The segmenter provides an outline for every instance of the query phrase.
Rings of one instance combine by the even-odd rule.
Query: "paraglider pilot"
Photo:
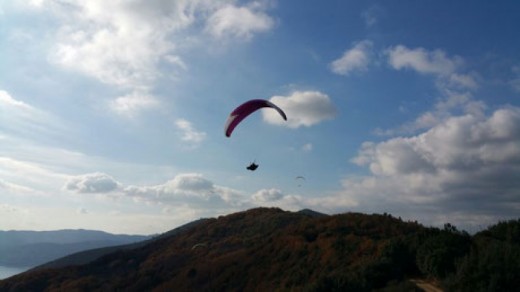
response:
[[[252,163],[247,167],[246,168],[251,171],[255,171],[258,167],[260,165],[255,164],[255,162]]]

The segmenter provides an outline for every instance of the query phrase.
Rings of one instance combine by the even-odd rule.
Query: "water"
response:
[[[18,267],[12,267],[0,266],[0,280],[3,279],[7,278],[14,275],[21,273],[29,269],[30,268]]]

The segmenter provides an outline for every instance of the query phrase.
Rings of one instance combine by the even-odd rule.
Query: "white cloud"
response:
[[[353,47],[345,52],[340,58],[334,61],[330,65],[330,67],[333,72],[338,74],[347,76],[354,71],[366,71],[370,60],[370,53],[372,46],[372,41],[365,40],[355,43]]]
[[[336,109],[327,95],[318,91],[297,91],[288,96],[274,96],[270,98],[270,101],[283,109],[286,114],[288,119],[287,122],[280,118],[279,114],[275,111],[262,111],[263,119],[269,123],[279,125],[285,125],[292,128],[297,128],[303,126],[309,127],[319,123],[325,120],[333,119],[336,115]]]
[[[298,195],[285,194],[282,190],[274,188],[268,189],[262,189],[251,195],[251,203],[255,206],[272,207],[276,207],[281,208],[285,210],[296,211],[300,210],[304,208],[310,208],[307,206],[316,206],[315,204],[309,203],[309,200],[307,200]]]
[[[160,104],[159,100],[145,92],[139,92],[135,91],[131,93],[117,98],[109,102],[110,109],[119,114],[128,117],[133,117],[137,114],[143,110],[155,108],[159,106]]]
[[[107,193],[112,192],[120,188],[122,185],[110,176],[106,174],[97,172],[98,173],[93,173],[72,177],[68,181],[64,187],[67,190],[76,192],[81,193]]]
[[[0,90],[0,108],[14,109],[18,109],[24,111],[32,111],[35,109],[34,108],[27,104],[21,101],[16,100],[7,92],[3,90]]]
[[[424,132],[407,138],[400,137],[377,143],[369,142],[364,143],[357,156],[351,160],[361,166],[368,166],[373,175],[356,178],[347,178],[343,181],[344,189],[338,196],[342,199],[334,204],[332,199],[321,202],[331,210],[337,210],[343,208],[359,208],[360,210],[387,211],[419,217],[425,222],[429,220],[439,223],[443,220],[455,223],[468,224],[478,217],[486,218],[490,221],[517,216],[520,209],[520,133],[520,108],[509,107],[496,110],[489,116],[467,114],[460,116],[452,116]],[[447,214],[443,218],[436,214]],[[342,200],[345,204],[340,207]]]
[[[216,38],[237,39],[250,39],[257,33],[268,31],[274,26],[274,21],[265,12],[267,6],[258,1],[254,1],[243,7],[235,6],[227,0],[200,0],[194,1],[186,0],[168,1],[170,0],[104,1],[100,0],[80,1],[38,0],[24,6],[32,11],[50,13],[56,17],[57,30],[48,34],[49,40],[54,43],[49,50],[49,60],[53,63],[67,69],[75,71],[96,79],[101,82],[128,90],[133,93],[119,97],[111,103],[111,108],[120,114],[133,115],[137,108],[149,108],[158,102],[150,93],[157,80],[162,77],[173,78],[180,75],[175,71],[185,71],[189,67],[182,55],[190,46],[208,42],[198,40],[206,37],[203,33],[208,32]],[[163,66],[169,66],[168,77],[163,74]],[[196,41],[185,42],[187,30],[191,39]]]
[[[167,182],[164,186],[163,192],[168,193],[182,193],[196,195],[201,193],[214,191],[213,190],[214,187],[212,182],[202,176],[202,174],[194,173],[187,173],[178,175],[173,179]]]
[[[410,49],[402,45],[398,45],[387,50],[389,64],[396,70],[405,69],[411,69],[421,73],[447,75],[453,73],[462,61],[459,57],[449,58],[447,57],[445,52],[441,50],[435,50],[430,52],[422,48]]]
[[[486,107],[483,102],[477,101],[472,98],[472,92],[478,88],[478,84],[474,73],[463,72],[463,59],[457,56],[449,57],[444,51],[440,50],[428,51],[422,48],[410,49],[402,45],[389,48],[385,52],[388,58],[388,62],[394,70],[410,69],[421,74],[428,74],[436,77],[435,83],[440,95],[433,109],[421,114],[413,121],[405,124],[395,129],[386,130],[376,129],[376,134],[385,135],[407,134],[432,127],[442,122],[451,117],[454,112],[462,112],[466,114],[478,115],[482,115]]]
[[[243,197],[241,193],[233,189],[216,185],[201,174],[197,173],[184,173],[177,175],[172,179],[163,184],[151,186],[128,186],[123,188],[124,194],[138,201],[142,201],[173,206],[178,206],[183,205],[194,208],[199,208],[202,210],[208,210],[212,208],[232,208],[244,204]]]
[[[175,121],[176,128],[177,127],[181,132],[181,140],[196,145],[200,143],[205,140],[206,136],[205,132],[198,131],[193,127],[192,123],[184,119],[179,119]]]
[[[165,61],[175,68],[184,70],[188,67],[181,57],[182,52],[179,47],[185,46],[184,32],[191,28],[190,34],[197,38],[202,36],[199,24],[205,22],[205,31],[218,38],[227,37],[250,39],[254,34],[267,31],[273,27],[274,21],[265,12],[266,6],[257,1],[242,7],[235,6],[226,0],[200,0],[196,1],[184,0],[171,1],[165,0],[110,1],[110,2],[100,0],[82,1],[39,0],[26,7],[33,10],[49,12],[58,18],[58,31],[55,36],[57,44],[51,49],[50,58],[54,63],[69,69],[74,70],[95,78],[105,83],[135,90],[148,88],[161,74],[158,64]]]
[[[409,138],[396,138],[374,145],[366,145],[362,156],[367,156],[366,147],[372,150],[368,156],[372,157],[371,168],[375,174],[383,174],[390,175],[417,172],[430,172],[441,169],[451,170],[461,168],[471,168],[475,165],[483,166],[495,163],[502,163],[520,161],[520,138],[520,108],[505,108],[496,111],[488,118],[468,114],[463,116],[452,117],[430,129],[423,134]],[[409,166],[414,168],[410,172]]]
[[[483,102],[474,100],[470,92],[458,92],[446,90],[442,93],[444,97],[438,100],[433,109],[420,114],[415,120],[404,124],[395,129],[386,130],[376,129],[375,133],[379,135],[388,136],[403,134],[408,134],[433,127],[452,117],[453,112],[461,112],[465,114],[470,114],[476,116],[483,116],[486,109],[486,105]]]
[[[253,201],[260,202],[268,202],[277,201],[281,199],[284,196],[281,190],[272,188],[273,189],[263,189],[258,191],[254,194],[251,196],[253,200]]]
[[[432,74],[438,77],[437,83],[440,89],[476,89],[478,85],[471,74],[463,74],[459,72],[464,63],[463,58],[456,56],[450,57],[443,51],[438,49],[431,51],[421,48],[410,49],[402,45],[398,45],[394,47],[388,48],[385,52],[388,57],[388,62],[395,70],[410,69],[423,74]]]
[[[170,34],[174,33],[190,25],[194,21],[193,14],[194,4],[188,1],[177,1],[173,2],[161,1],[137,1],[127,2],[123,1],[109,2],[97,0],[85,2],[76,1],[65,4],[58,1],[48,0],[46,5],[41,5],[42,9],[46,8],[59,15],[62,25],[57,36],[58,42],[52,53],[52,60],[59,65],[84,73],[106,83],[134,89],[148,86],[155,79],[160,75],[156,66],[163,56],[171,55],[175,44],[168,38]]]
[[[259,9],[262,6],[238,7],[231,5],[227,5],[215,11],[209,18],[206,25],[206,31],[216,38],[220,38],[233,37],[247,40],[251,38],[254,33],[263,32],[270,30],[274,26],[274,22],[272,18]]]

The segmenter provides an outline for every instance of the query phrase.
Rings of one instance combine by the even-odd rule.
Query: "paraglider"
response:
[[[267,100],[261,99],[254,99],[245,102],[234,109],[230,114],[225,124],[224,131],[226,137],[230,137],[236,126],[243,120],[248,116],[259,109],[268,107],[276,110],[286,122],[287,121],[287,117],[284,111],[276,105],[271,102]],[[247,170],[254,171],[260,166],[253,161],[250,165],[246,167]]]
[[[298,181],[299,181],[298,186],[299,188],[301,185],[301,181],[306,181],[305,177],[301,176],[298,176],[294,179]]]
[[[207,243],[198,243],[194,245],[193,245],[191,249],[194,250],[198,248],[203,248],[207,247]]]
[[[242,104],[233,110],[229,116],[227,120],[224,128],[226,137],[230,137],[233,131],[238,124],[244,119],[252,113],[260,109],[265,107],[269,107],[275,109],[281,115],[284,120],[287,120],[287,117],[283,110],[271,102],[267,100],[259,99],[254,99],[246,102]]]
[[[260,165],[255,164],[255,162],[251,163],[248,167],[245,168],[251,171],[255,171],[258,167]]]

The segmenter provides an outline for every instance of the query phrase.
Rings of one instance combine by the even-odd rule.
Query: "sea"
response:
[[[27,267],[28,268],[20,267],[12,267],[0,266],[0,280],[3,279],[7,278],[12,276],[23,272],[31,268]]]

